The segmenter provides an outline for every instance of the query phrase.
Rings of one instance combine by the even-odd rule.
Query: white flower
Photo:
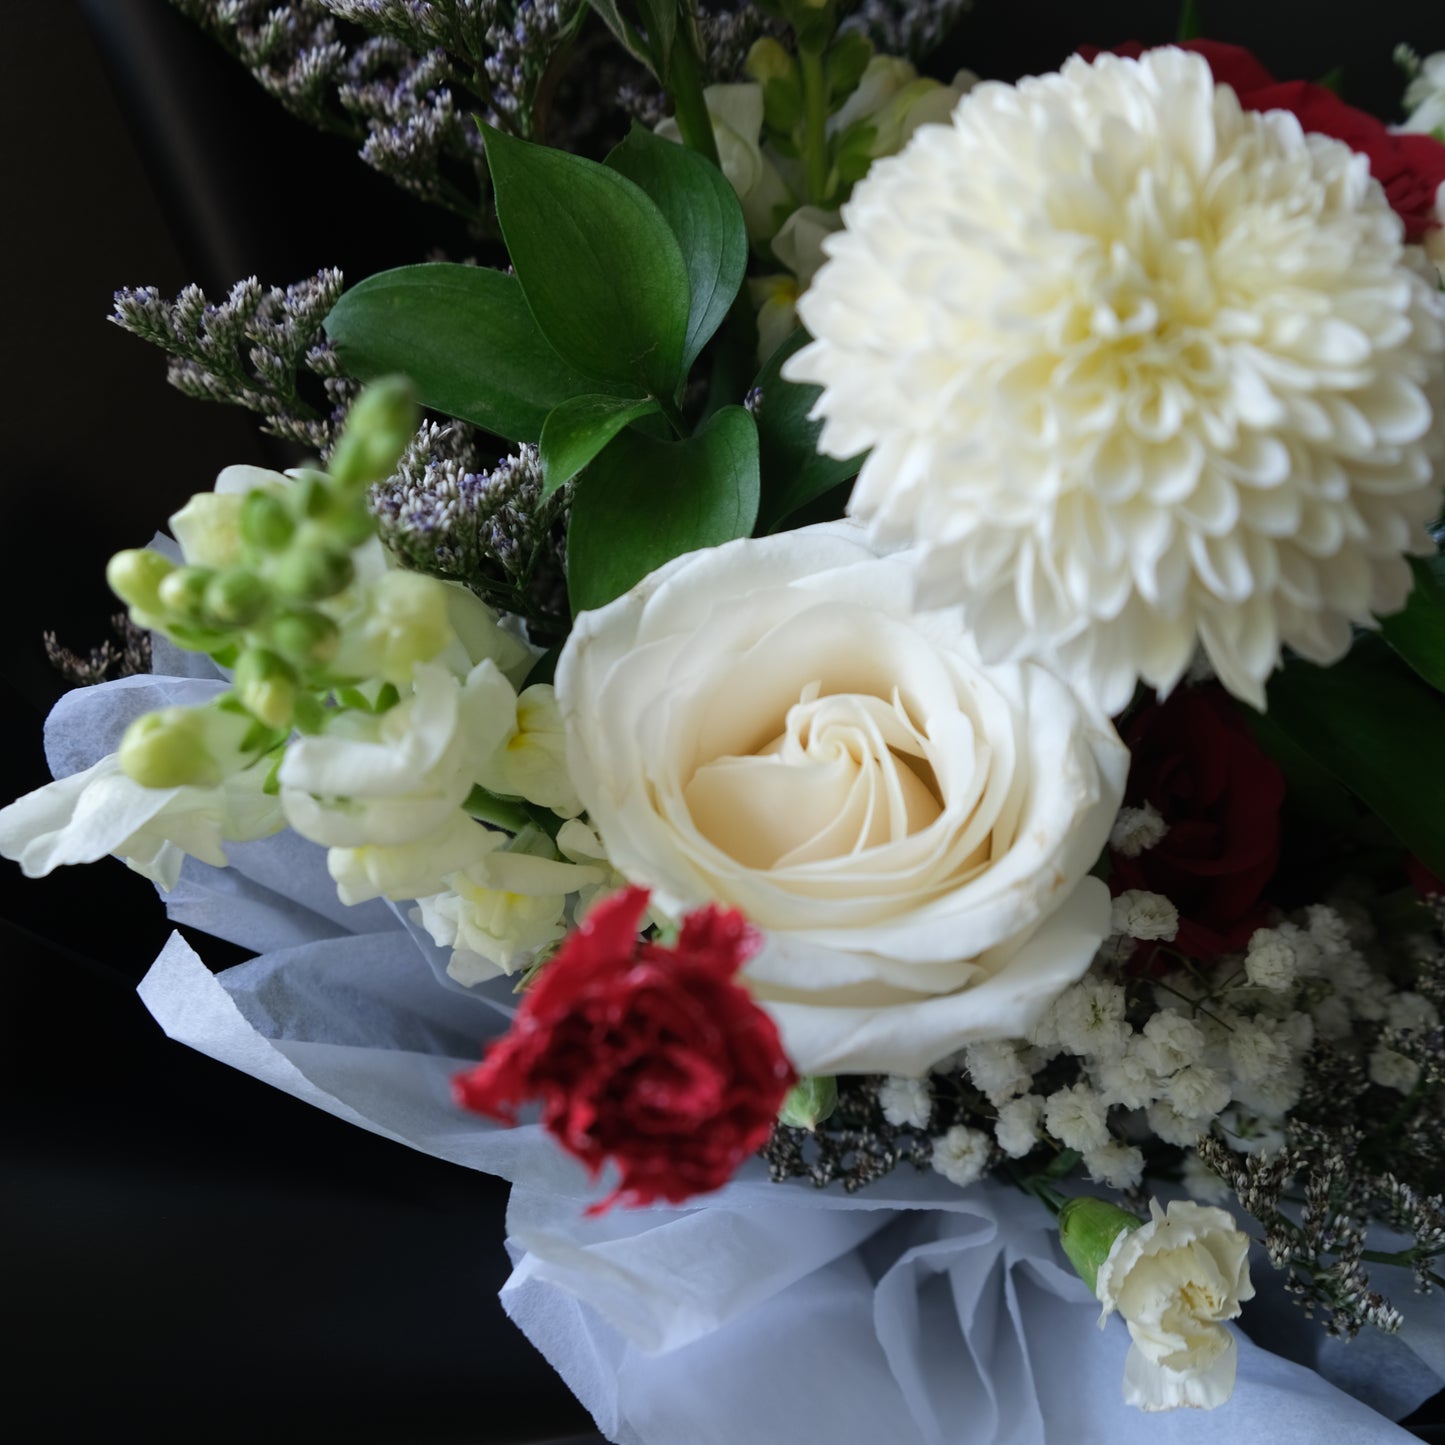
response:
[[[109,754],[87,769],[37,789],[0,810],[0,855],[18,862],[27,877],[43,877],[59,866],[92,862],[111,853],[167,891],[176,885],[186,855],[218,867],[226,866],[224,841],[248,841],[268,836],[284,826],[279,800],[263,792],[269,768],[260,764],[226,777],[217,787],[144,788],[121,771],[117,754]]]
[[[1057,991],[1083,974],[1106,928],[1107,890],[1088,874],[1116,811],[1128,760],[1111,728],[1040,666],[980,667],[956,618],[911,613],[905,561],[873,556],[856,527],[841,524],[740,541],[675,559],[602,610],[581,614],[559,661],[555,685],[568,740],[568,770],[613,865],[633,882],[652,888],[656,907],[671,918],[711,901],[739,908],[768,938],[744,976],[781,1029],[786,1050],[800,1073],[883,1072],[919,1075],[945,1055],[976,1039],[1025,1036]]]
[[[496,707],[498,675],[494,663],[483,661],[460,683],[439,663],[417,664],[413,695],[378,717],[356,712],[343,713],[328,732],[292,741],[280,769],[281,797],[288,823],[304,836],[332,847],[392,845],[423,839],[450,823],[471,789],[484,762],[513,723],[513,709]]]
[[[1445,132],[1445,50],[1424,58],[1404,94],[1403,103],[1410,113],[1400,127],[1403,131],[1428,134]]]
[[[1227,1051],[1232,1072],[1240,1082],[1253,1087],[1264,1088],[1285,1074],[1293,1062],[1293,1052],[1287,1040],[1265,1024],[1262,1019],[1241,1019],[1235,1025],[1228,1038]]]
[[[1091,1062],[1090,1073],[1103,1101],[1109,1105],[1118,1104],[1130,1109],[1145,1108],[1159,1096],[1163,1084],[1154,1067],[1157,1051],[1153,1044],[1141,1035],[1130,1035],[1124,1048],[1119,1052]]]
[[[961,1064],[975,1086],[984,1092],[992,1102],[997,1103],[1027,1089],[1032,1081],[1032,1073],[1023,1058],[1017,1043],[1006,1040],[987,1040],[967,1045],[962,1051]]]
[[[1246,977],[1253,986],[1275,992],[1284,992],[1294,984],[1298,970],[1298,963],[1295,950],[1290,941],[1277,930],[1259,929],[1250,937],[1245,962]]]
[[[292,484],[290,477],[246,464],[225,467],[218,475],[212,491],[193,495],[183,507],[169,517],[167,526],[180,546],[186,564],[222,569],[237,566],[241,561],[243,546],[240,527],[241,513],[246,495],[254,489],[281,496]]]
[[[896,1127],[926,1128],[932,1112],[932,1098],[926,1079],[889,1075],[879,1087],[878,1100],[885,1120]]]
[[[814,341],[787,362],[786,378],[822,385],[820,449],[840,458],[870,449],[849,504],[881,541],[918,545],[917,597],[928,606],[963,605],[986,658],[1053,655],[1112,712],[1129,700],[1137,676],[1165,691],[1179,681],[1200,639],[1224,686],[1259,706],[1283,643],[1322,664],[1345,652],[1355,623],[1399,609],[1412,582],[1403,553],[1433,551],[1426,527],[1440,501],[1433,469],[1445,435],[1445,302],[1408,257],[1401,226],[1364,159],[1341,142],[1305,132],[1289,112],[1246,113],[1200,56],[1159,48],[1138,59],[1069,60],[1059,74],[974,88],[946,126],[925,126],[899,156],[875,163],[844,209],[845,230],[825,243],[830,258],[798,305]]]
[[[486,762],[477,780],[494,793],[521,797],[566,817],[573,817],[583,810],[566,769],[566,742],[552,685],[537,683],[515,696],[515,725]]]
[[[1331,962],[1345,960],[1353,955],[1348,924],[1342,914],[1336,909],[1327,905],[1312,905],[1305,910],[1309,937],[1325,960]]]
[[[1139,1149],[1116,1140],[1112,1140],[1101,1147],[1086,1152],[1083,1157],[1083,1163],[1092,1180],[1118,1190],[1130,1190],[1136,1188],[1142,1179],[1144,1162],[1142,1153]]]
[[[1081,1056],[1109,1057],[1122,1051],[1130,1031],[1124,1017],[1126,1000],[1122,985],[1102,980],[1087,978],[1062,992],[1051,1006],[1044,1025],[1065,1051]]]
[[[1324,1040],[1337,1041],[1347,1037],[1353,1032],[1353,1017],[1346,1002],[1338,994],[1330,994],[1320,999],[1312,1006],[1310,1016],[1313,1020],[1316,1032]]]
[[[1036,1094],[1028,1094],[999,1105],[995,1134],[1000,1149],[1009,1157],[1018,1158],[1026,1155],[1037,1145],[1045,1101]]]
[[[1368,1062],[1368,1071],[1371,1081],[1381,1086],[1407,1094],[1413,1090],[1420,1077],[1420,1065],[1397,1050],[1380,1045],[1371,1052]]]
[[[1254,1295],[1248,1264],[1249,1240],[1226,1211],[1188,1201],[1171,1201],[1166,1212],[1151,1200],[1151,1219],[1139,1228],[1121,1232],[1097,1273],[1096,1293],[1103,1306],[1100,1325],[1117,1309],[1126,1322],[1133,1343],[1124,1369],[1125,1402],[1150,1412],[1185,1406],[1212,1408],[1229,1399],[1235,1381],[1237,1344],[1222,1322],[1239,1317],[1242,1304]]]
[[[506,842],[506,834],[485,827],[459,809],[434,833],[392,845],[366,845],[348,848],[334,847],[328,850],[327,863],[341,901],[351,906],[378,896],[397,901],[418,899],[442,891],[447,876],[465,869]]]
[[[1142,808],[1127,807],[1120,810],[1110,834],[1109,846],[1124,857],[1133,858],[1156,846],[1168,832],[1168,825],[1160,813],[1147,800]]]
[[[1166,1082],[1166,1093],[1169,1101],[1181,1115],[1194,1118],[1215,1116],[1228,1105],[1231,1095],[1230,1083],[1215,1070],[1203,1065],[1194,1064],[1181,1069]]]
[[[1140,889],[1129,889],[1113,898],[1111,917],[1111,932],[1138,940],[1172,940],[1178,932],[1179,916],[1177,907],[1163,895]]]
[[[1399,1031],[1421,1032],[1436,1027],[1440,1022],[1438,1010],[1430,1001],[1418,993],[1408,991],[1395,994],[1389,1001],[1386,1008],[1386,1023],[1389,1028]]]
[[[1150,1048],[1148,1056],[1152,1065],[1159,1074],[1167,1075],[1202,1055],[1205,1048],[1204,1034],[1193,1021],[1174,1011],[1165,1009],[1151,1016],[1144,1025],[1142,1032]]]
[[[1044,1125],[1049,1134],[1069,1148],[1087,1152],[1101,1148],[1109,1141],[1106,1121],[1107,1110],[1097,1093],[1086,1084],[1079,1083],[1050,1094],[1045,1102]]]
[[[988,1135],[981,1131],[960,1125],[949,1129],[946,1134],[933,1141],[932,1167],[957,1186],[965,1187],[975,1182],[985,1170],[991,1151],[991,1142]]]
[[[1167,1098],[1160,1098],[1147,1107],[1147,1119],[1149,1130],[1163,1142],[1181,1147],[1192,1147],[1203,1133],[1208,1131],[1213,1121],[1212,1116],[1190,1116],[1183,1113]]]

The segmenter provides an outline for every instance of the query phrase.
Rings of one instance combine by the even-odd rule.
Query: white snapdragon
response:
[[[999,1105],[995,1134],[1000,1149],[1010,1158],[1019,1158],[1028,1154],[1037,1145],[1044,1108],[1044,1100],[1037,1094],[1027,1094]]]
[[[536,684],[511,697],[510,704],[515,719],[511,730],[484,762],[478,781],[497,794],[519,796],[570,819],[583,810],[567,770],[565,736],[552,685]],[[496,680],[510,691],[510,684],[497,672]]]
[[[1112,900],[1111,929],[1114,934],[1143,941],[1169,941],[1178,934],[1179,916],[1177,906],[1161,894],[1132,888],[1121,893]]]
[[[926,1128],[932,1113],[932,1099],[927,1080],[890,1074],[879,1087],[878,1101],[885,1120],[896,1127]]]
[[[417,839],[391,845],[372,844],[349,848],[334,847],[328,850],[327,864],[341,901],[351,906],[379,896],[395,901],[411,900],[442,892],[447,877],[471,866],[506,842],[506,834],[485,827],[459,809],[438,830]]]
[[[1109,845],[1117,853],[1131,859],[1158,845],[1168,832],[1168,825],[1160,813],[1147,800],[1141,808],[1127,807],[1121,809],[1110,834]]]
[[[1419,60],[1411,54],[1412,78],[1404,93],[1403,103],[1409,114],[1400,127],[1402,131],[1435,135],[1445,140],[1445,51],[1439,51]]]
[[[1095,1090],[1085,1083],[1078,1083],[1050,1094],[1045,1102],[1044,1123],[1048,1133],[1069,1148],[1085,1153],[1103,1147],[1109,1140],[1106,1107]]]
[[[951,1128],[943,1135],[933,1141],[932,1167],[952,1183],[960,1187],[967,1187],[979,1179],[987,1166],[991,1152],[991,1142],[986,1132],[959,1125]]]

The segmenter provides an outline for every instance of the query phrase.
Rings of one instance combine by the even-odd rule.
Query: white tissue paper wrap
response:
[[[1260,1292],[1241,1322],[1281,1354],[1241,1337],[1237,1390],[1220,1411],[1141,1415],[1122,1404],[1121,1379],[1130,1338],[1119,1321],[1097,1329],[1098,1304],[1063,1259],[1048,1212],[1005,1185],[986,1182],[962,1191],[936,1174],[903,1170],[852,1196],[797,1181],[772,1185],[756,1160],[729,1186],[689,1207],[582,1215],[599,1191],[535,1124],[506,1130],[456,1108],[449,1079],[505,1028],[515,1001],[507,978],[468,991],[445,976],[445,954],[387,904],[340,905],[321,849],[285,833],[229,848],[229,870],[188,862],[166,905],[172,918],[256,950],[256,959],[214,977],[179,934],[172,937],[139,988],[146,1006],[171,1037],[365,1128],[428,1153],[513,1180],[507,1246],[516,1267],[501,1296],[508,1313],[554,1365],[611,1441],[634,1445],[1149,1445],[1230,1438],[1234,1445],[1345,1445],[1412,1438],[1393,1422],[1440,1389],[1445,1371],[1445,1305],[1411,1295],[1406,1271],[1379,1269],[1379,1284],[1408,1316],[1404,1335],[1332,1342],[1286,1301],[1262,1258],[1254,1266]],[[47,723],[47,753],[58,776],[83,769],[114,748],[130,716],[223,686],[204,661],[159,648],[158,664],[191,675],[134,678],[68,694]]]

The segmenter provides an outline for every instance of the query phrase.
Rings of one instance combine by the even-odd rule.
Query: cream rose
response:
[[[1058,678],[1036,664],[981,665],[956,616],[913,614],[908,559],[875,557],[853,525],[841,524],[730,544],[675,559],[605,608],[580,616],[555,674],[571,776],[612,864],[631,881],[652,888],[656,910],[674,916],[713,900],[741,909],[768,937],[745,976],[780,1028],[792,1062],[803,1074],[874,1071],[914,1076],[970,1040],[1026,1035],[1054,995],[1081,975],[1109,928],[1108,890],[1086,875],[1105,841],[1122,793],[1128,757],[1108,721],[1090,712]]]

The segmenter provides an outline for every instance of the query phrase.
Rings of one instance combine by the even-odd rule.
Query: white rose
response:
[[[1240,1315],[1242,1302],[1254,1297],[1248,1264],[1249,1241],[1227,1211],[1187,1201],[1170,1202],[1167,1213],[1151,1200],[1151,1219],[1139,1228],[1119,1233],[1097,1273],[1096,1293],[1103,1306],[1100,1325],[1117,1309],[1125,1320],[1133,1342],[1124,1371],[1124,1400],[1148,1412],[1186,1406],[1211,1409],[1227,1400],[1235,1383],[1237,1343],[1223,1323]]]
[[[1026,1036],[1053,996],[1083,973],[1108,929],[1109,897],[1100,881],[1085,877],[1106,839],[1122,790],[1128,757],[1107,721],[1090,713],[1056,677],[1037,665],[982,666],[954,614],[913,615],[907,558],[876,558],[853,525],[841,524],[740,541],[675,559],[605,608],[579,617],[555,675],[572,779],[615,868],[653,891],[655,907],[673,917],[713,900],[742,910],[768,937],[744,975],[781,1030],[787,1051],[801,1073],[878,1072],[920,1076],[937,1060],[975,1039]]]

